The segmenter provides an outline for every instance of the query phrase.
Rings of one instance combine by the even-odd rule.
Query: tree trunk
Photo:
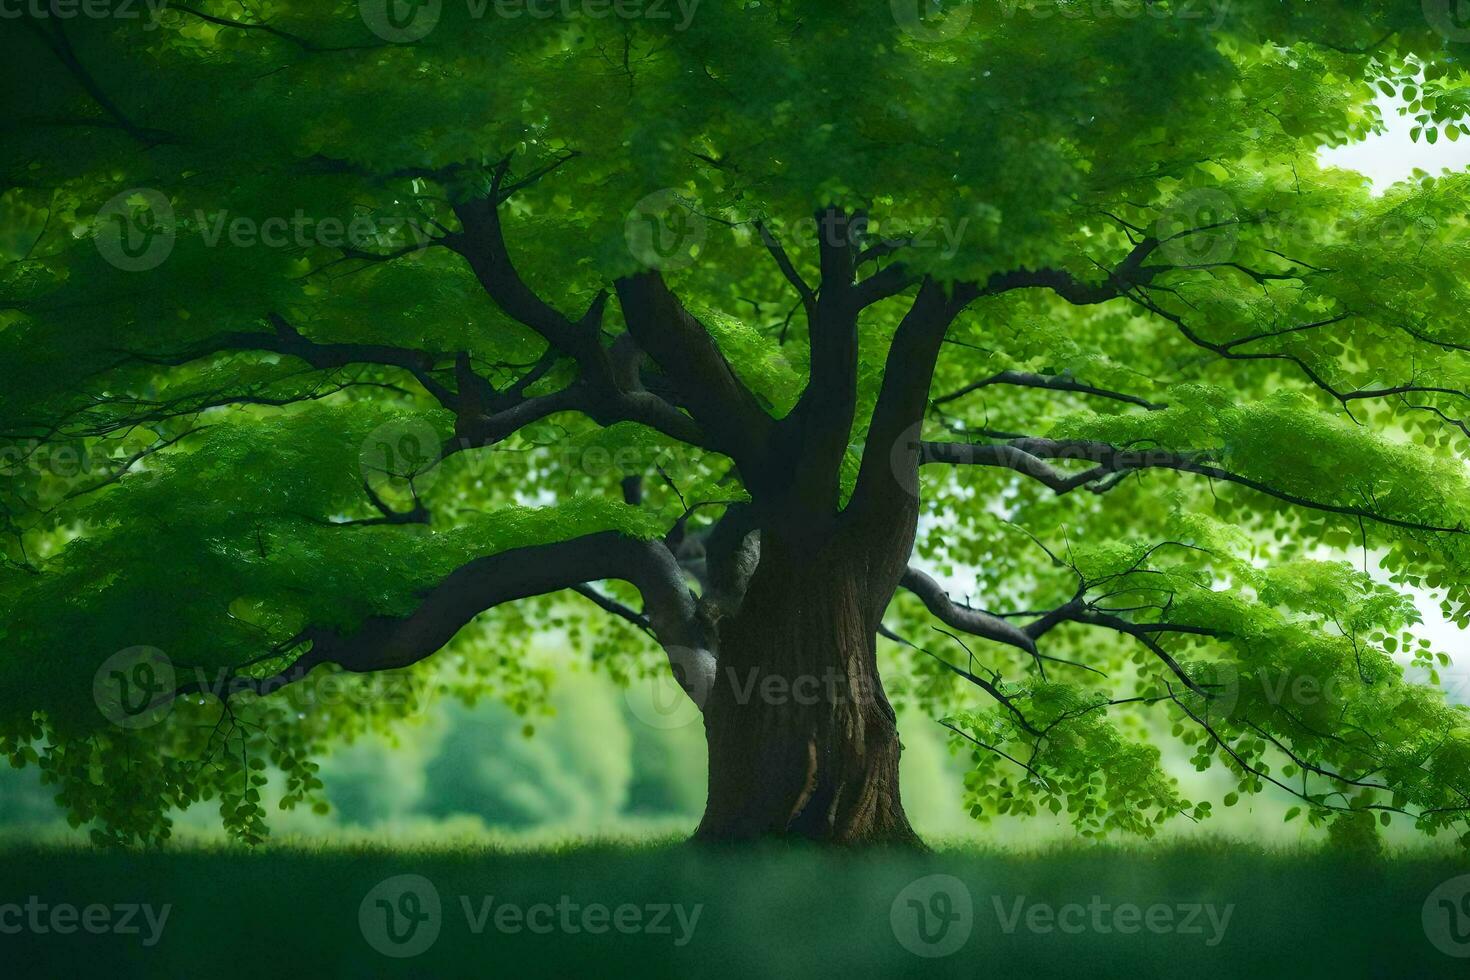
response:
[[[843,541],[786,543],[768,533],[762,539],[761,558],[737,614],[721,622],[717,677],[704,708],[709,755],[709,795],[696,840],[727,841],[780,837],[844,844],[889,844],[921,846],[904,813],[899,792],[900,745],[894,712],[884,694],[875,663],[876,630],[885,602],[874,602],[862,551]]]

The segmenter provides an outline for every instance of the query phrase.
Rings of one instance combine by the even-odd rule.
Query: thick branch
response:
[[[447,238],[444,243],[465,257],[488,294],[502,311],[546,339],[552,346],[578,362],[586,394],[588,414],[604,425],[623,420],[642,423],[690,445],[708,446],[710,440],[696,422],[654,394],[621,386],[609,353],[601,345],[599,334],[606,297],[601,293],[579,321],[571,321],[534,292],[521,277],[509,257],[497,208],[506,192],[501,184],[507,172],[502,164],[489,196],[454,205],[464,231]]]
[[[917,507],[918,429],[926,408],[932,376],[946,331],[960,311],[981,293],[972,285],[959,284],[948,297],[940,283],[926,278],[897,329],[886,360],[883,379],[866,440],[857,483],[848,510],[852,522],[863,525],[882,515],[897,513],[905,503]]]
[[[660,366],[678,391],[679,398],[720,450],[733,458],[753,474],[761,468],[773,421],[737,376],[706,327],[687,311],[656,271],[618,279],[615,286],[628,328],[638,346]]]
[[[1037,651],[1035,642],[1026,632],[1003,619],[982,611],[955,604],[936,581],[920,570],[910,567],[903,575],[899,585],[915,595],[936,618],[955,629],[1014,647],[1035,655]]]
[[[332,663],[357,674],[395,669],[413,665],[438,651],[478,614],[503,603],[581,586],[592,581],[619,579],[632,583],[643,596],[649,627],[668,652],[681,682],[689,689],[691,671],[713,669],[703,629],[695,613],[695,601],[685,585],[674,558],[661,543],[632,539],[613,532],[600,532],[562,542],[514,549],[466,563],[422,595],[417,609],[403,617],[371,617],[347,635],[315,628],[302,633],[312,648],[278,676],[251,683],[260,689],[271,690],[304,677],[315,666]]]
[[[853,287],[855,264],[855,236],[863,218],[830,206],[815,214],[821,283],[809,313],[810,372],[808,382],[792,412],[779,425],[778,457],[795,463],[788,475],[792,500],[808,519],[830,520],[838,510],[840,467],[849,443],[857,402],[858,350],[858,319],[862,306]]]

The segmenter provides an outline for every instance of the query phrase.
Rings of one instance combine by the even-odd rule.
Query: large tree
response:
[[[0,744],[15,764],[38,763],[76,822],[94,820],[98,840],[160,840],[172,809],[217,796],[228,828],[258,840],[267,772],[280,770],[285,804],[321,803],[313,751],[417,708],[423,683],[533,705],[548,677],[525,653],[535,632],[556,627],[625,680],[666,669],[701,708],[710,757],[702,838],[912,842],[898,787],[900,739],[887,688],[941,720],[974,762],[966,800],[975,815],[1067,810],[1087,835],[1209,814],[1168,773],[1158,743],[1181,738],[1197,767],[1224,766],[1227,792],[1293,795],[1311,822],[1406,819],[1422,830],[1464,832],[1470,812],[1470,717],[1430,682],[1446,659],[1420,635],[1417,599],[1466,626],[1470,347],[1466,176],[1420,174],[1376,197],[1361,176],[1318,166],[1318,151],[1380,130],[1379,91],[1397,97],[1427,143],[1458,138],[1469,103],[1466,30],[1446,2],[1320,2],[755,3],[195,0],[189,4],[17,8],[4,27],[4,273],[2,278]],[[410,679],[408,698],[371,694],[381,677]]]

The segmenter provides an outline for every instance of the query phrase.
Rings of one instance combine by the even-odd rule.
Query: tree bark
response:
[[[704,707],[709,756],[709,791],[706,811],[695,836],[699,841],[740,841],[771,837],[849,844],[921,845],[904,812],[899,791],[900,744],[894,711],[886,699],[876,667],[876,631],[885,601],[875,602],[862,549],[840,535],[823,542],[778,537],[764,532],[760,559],[738,612],[720,623],[717,677]]]

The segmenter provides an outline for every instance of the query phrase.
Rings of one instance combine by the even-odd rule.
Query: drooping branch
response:
[[[977,444],[930,442],[922,443],[922,461],[1007,468],[1039,482],[1061,495],[1120,474],[1156,469],[1191,473],[1242,486],[1290,504],[1315,511],[1355,517],[1405,529],[1445,533],[1466,533],[1464,525],[1446,526],[1381,513],[1361,507],[1315,500],[1273,487],[1260,480],[1235,473],[1212,462],[1209,452],[1151,450],[1145,451],[1123,450],[1106,443],[1078,440],[1056,440],[1036,438],[1020,438],[1001,443]],[[1082,472],[1068,475],[1048,464],[1049,459],[1088,460],[1097,465]]]
[[[104,90],[77,56],[65,31],[64,24],[60,16],[47,16],[43,18],[45,26],[33,16],[26,17],[26,23],[63,65],[87,94],[126,134],[146,148],[150,148],[165,143],[176,142],[177,138],[171,133],[140,126],[133,121]]]
[[[1459,796],[1462,802],[1458,805],[1422,808],[1418,814],[1398,804],[1359,801],[1351,805],[1328,803],[1327,794],[1309,794],[1304,786],[1299,788],[1273,776],[1267,768],[1252,764],[1210,720],[1191,709],[1170,687],[1170,699],[1241,771],[1278,788],[1316,808],[1343,813],[1370,811],[1394,813],[1417,818],[1444,813],[1470,813],[1470,802],[1463,793],[1451,787],[1442,787]],[[1251,729],[1264,736],[1294,764],[1306,771],[1343,785],[1367,786],[1373,789],[1388,790],[1388,785],[1366,784],[1361,780],[1329,769],[1305,759],[1278,739],[1268,735],[1257,725]]]
[[[1209,698],[1214,695],[1203,685],[1191,678],[1181,665],[1158,641],[1154,634],[1155,630],[1145,629],[1120,617],[1100,611],[1088,604],[1074,604],[1062,618],[1069,621],[1107,628],[1128,636],[1142,644],[1182,682],[1191,690],[1203,697]]]
[[[1234,361],[1275,361],[1291,364],[1315,387],[1337,401],[1352,419],[1351,404],[1356,401],[1381,399],[1410,394],[1440,395],[1470,401],[1470,391],[1439,385],[1421,385],[1413,382],[1366,388],[1343,388],[1333,383],[1299,355],[1280,350],[1258,351],[1242,351],[1241,347],[1260,340],[1332,325],[1346,321],[1354,316],[1353,312],[1344,311],[1306,323],[1223,342],[1210,341],[1203,336],[1180,315],[1164,309],[1142,292],[1129,294],[1134,303],[1173,324],[1187,341],[1224,359]],[[1463,420],[1445,417],[1443,413],[1439,413],[1447,423],[1463,429]]]
[[[1138,406],[1151,411],[1161,410],[1168,406],[1164,403],[1155,403],[1136,395],[1115,391],[1084,383],[1066,375],[1047,375],[1007,370],[968,384],[952,392],[935,398],[931,404],[938,406],[957,400],[975,391],[994,385],[1004,385],[1071,392],[1104,398]]]
[[[256,21],[243,21],[212,15],[181,3],[169,2],[168,10],[182,12],[216,26],[228,29],[263,33],[294,45],[308,53],[326,53],[376,49],[391,46],[391,42],[384,41],[350,45],[325,45],[281,29],[264,20]],[[245,4],[241,4],[241,8],[248,9]]]
[[[407,372],[437,401],[452,412],[458,409],[457,395],[433,377],[436,365],[451,356],[443,353],[379,344],[347,343],[326,343],[310,340],[278,313],[269,313],[266,318],[272,328],[271,332],[236,331],[222,334],[185,349],[163,354],[147,354],[130,351],[121,352],[127,360],[166,366],[180,366],[215,354],[256,351],[273,353],[298,359],[318,370],[328,370],[357,364],[395,367]]]
[[[816,294],[797,269],[779,240],[762,222],[756,222],[756,229],[768,251],[772,256],[782,274],[796,291],[810,324],[817,318]]]
[[[604,594],[589,584],[573,585],[570,590],[586,598],[605,612],[628,622],[642,631],[652,633],[652,628],[647,616]]]
[[[932,658],[950,672],[966,680],[982,690],[1003,707],[1012,715],[1021,729],[1035,736],[1039,736],[1043,733],[1033,725],[1012,697],[1008,696],[999,686],[998,679],[992,680],[982,677],[967,669],[959,666],[923,647],[913,643],[889,629],[880,625],[878,632],[887,638],[902,645],[916,650]]]

